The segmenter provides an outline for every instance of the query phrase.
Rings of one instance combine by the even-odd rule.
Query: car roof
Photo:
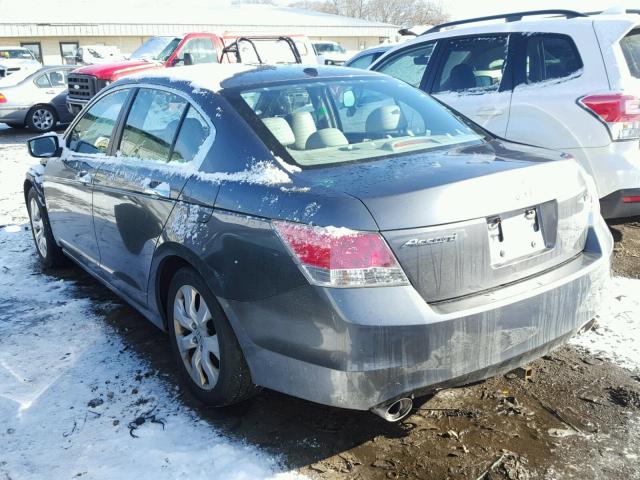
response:
[[[203,64],[192,66],[181,67],[170,69],[156,69],[125,77],[119,83],[144,82],[148,81],[166,85],[172,82],[184,82],[190,84],[193,90],[202,89],[216,92],[222,89],[250,88],[262,86],[268,84],[308,79],[317,77],[326,79],[356,77],[375,77],[383,76],[379,73],[345,67],[326,66],[284,65],[274,66],[270,65],[215,64]]]
[[[498,20],[486,21],[479,20],[476,24],[471,18],[469,23],[458,25],[448,29],[433,31],[438,26],[405,43],[408,44],[419,43],[423,41],[458,36],[487,33],[530,32],[544,32],[547,27],[560,25],[570,33],[574,29],[579,29],[583,28],[592,29],[595,23],[612,23],[629,25],[629,29],[640,23],[640,15],[634,13],[624,14],[612,10],[594,14],[579,14],[582,16],[568,17],[564,16],[528,17],[513,21]],[[505,18],[510,14],[505,14]]]
[[[14,50],[29,50],[25,47],[19,46],[0,46],[0,50],[7,50],[11,49]]]

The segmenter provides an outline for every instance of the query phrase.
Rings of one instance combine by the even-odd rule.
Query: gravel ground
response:
[[[393,479],[397,478],[444,479],[640,479],[640,374],[631,363],[625,370],[604,356],[578,347],[567,346],[533,363],[534,379],[528,382],[516,375],[498,377],[470,386],[442,391],[433,397],[420,399],[413,414],[400,424],[389,424],[366,412],[355,412],[329,408],[268,391],[241,405],[224,409],[208,409],[199,404],[184,390],[175,388],[173,413],[192,412],[203,428],[282,460],[289,469],[295,469],[312,478],[333,479]],[[177,382],[177,373],[169,356],[166,336],[140,317],[137,313],[77,268],[47,273],[74,286],[74,298],[86,300],[99,324],[108,329],[122,352],[130,352],[141,364],[140,372],[129,372],[125,384],[155,390],[159,381],[169,389]],[[2,164],[17,155],[27,160],[22,143],[28,134],[3,130],[0,126],[0,205],[13,205],[0,211],[0,226],[25,218],[24,208],[10,197],[20,190],[2,174]],[[617,241],[614,268],[619,275],[640,278],[640,228],[631,223],[612,227]],[[150,454],[148,443],[131,443],[135,456],[143,457]],[[92,394],[97,398],[107,398],[109,387],[101,384]],[[215,471],[203,471],[191,478],[228,478],[215,475]],[[4,449],[0,449],[0,479],[3,473]],[[137,410],[115,410],[124,418]],[[40,275],[39,267],[33,261],[32,274]],[[175,478],[161,473],[152,478]],[[7,440],[0,429],[0,444]],[[96,478],[89,470],[85,478]],[[126,430],[112,435],[129,435]],[[70,470],[65,479],[77,473]],[[171,434],[169,423],[164,434]],[[67,440],[60,435],[60,446]],[[162,439],[163,430],[155,433]],[[135,404],[135,394],[129,402]]]

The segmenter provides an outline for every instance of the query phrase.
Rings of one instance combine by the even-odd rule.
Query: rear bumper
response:
[[[0,107],[0,123],[24,123],[26,118],[27,113],[30,107],[26,106],[10,106],[6,107]]]
[[[616,219],[629,217],[640,216],[640,187],[633,189],[626,189],[616,191],[600,199],[601,212],[603,217],[609,219]]]
[[[611,142],[608,146],[591,148],[567,149],[578,161],[592,176],[596,184],[599,197],[604,200],[620,191],[636,189],[640,188],[640,143],[637,139],[632,141]],[[608,209],[610,202],[604,202],[602,214],[605,219],[617,217],[616,211]]]
[[[458,385],[495,375],[543,355],[564,342],[597,314],[602,290],[609,277],[609,261],[613,241],[602,219],[598,217],[590,230],[585,252],[561,266],[536,277],[482,294],[447,302],[427,304],[413,287],[338,289],[307,287],[256,302],[221,301],[239,339],[248,361],[254,382],[269,388],[319,403],[346,408],[364,410],[402,396],[425,393],[446,386]]]

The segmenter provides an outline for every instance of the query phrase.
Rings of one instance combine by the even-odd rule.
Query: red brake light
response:
[[[640,138],[640,99],[632,95],[626,95],[619,93],[612,94],[590,95],[580,99],[580,103],[590,111],[596,115],[608,126],[614,140],[624,140]]]
[[[394,285],[400,285],[408,283],[405,275],[387,244],[377,232],[360,232],[344,228],[326,227],[318,227],[274,220],[273,226],[280,237],[299,263],[304,274],[312,284],[335,287],[348,287]]]
[[[1,93],[0,94],[0,103],[6,103],[7,101],[6,96]]]
[[[640,202],[640,196],[624,196],[623,199],[623,203],[636,203]]]

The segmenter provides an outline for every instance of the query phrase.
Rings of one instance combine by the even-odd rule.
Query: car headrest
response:
[[[279,117],[268,117],[261,120],[269,130],[283,146],[289,146],[295,143],[296,140],[293,132],[286,119]]]
[[[295,142],[294,146],[296,149],[303,150],[306,148],[306,143],[310,135],[317,131],[316,125],[312,115],[310,112],[294,112],[291,117],[291,125],[295,138]]]
[[[462,63],[453,67],[450,74],[450,79],[449,81],[451,90],[456,91],[463,90],[476,87],[476,79],[474,74],[473,67],[467,64]]]
[[[343,132],[335,128],[326,128],[317,131],[310,135],[306,142],[305,148],[308,150],[328,147],[332,147],[346,145],[349,143]]]
[[[398,130],[402,119],[401,109],[396,105],[387,105],[378,108],[372,111],[367,118],[365,126],[367,133],[381,133]]]

